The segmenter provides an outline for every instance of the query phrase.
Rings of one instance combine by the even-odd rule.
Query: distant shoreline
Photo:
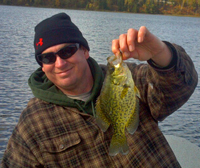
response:
[[[144,12],[138,13],[125,11],[121,11],[105,10],[93,10],[89,9],[77,8],[66,8],[54,7],[42,6],[38,6],[22,5],[10,5],[0,4],[0,6],[9,6],[22,7],[26,7],[41,8],[57,9],[75,10],[87,11],[106,12],[122,13],[138,14],[154,15],[170,16],[188,17],[198,17],[196,18],[200,17],[200,14],[195,15],[181,14],[176,13],[172,14],[160,13],[142,13]]]

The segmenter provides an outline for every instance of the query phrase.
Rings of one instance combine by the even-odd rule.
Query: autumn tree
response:
[[[55,5],[56,7],[60,7],[60,0],[55,0]]]
[[[72,0],[19,0],[0,0],[0,4],[9,5],[24,5],[33,6],[56,7],[61,8],[59,7],[70,9],[78,9],[99,10],[121,11],[139,13],[145,13],[156,14],[160,13],[167,14],[181,14],[200,15],[200,10],[199,6],[200,4],[200,0]]]

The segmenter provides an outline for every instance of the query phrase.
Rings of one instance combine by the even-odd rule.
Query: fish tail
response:
[[[129,148],[127,144],[126,136],[124,135],[118,135],[114,134],[111,140],[111,142],[109,150],[109,154],[110,156],[114,156],[118,154],[120,152],[124,155],[125,155],[129,152]]]

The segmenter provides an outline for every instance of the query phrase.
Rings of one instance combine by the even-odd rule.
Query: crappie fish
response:
[[[125,155],[128,154],[129,150],[125,134],[125,128],[131,135],[136,131],[139,124],[139,100],[140,96],[139,91],[135,85],[133,80],[132,75],[126,63],[124,63],[122,59],[122,55],[121,54],[117,56],[112,56],[107,58],[108,63],[108,67],[107,72],[103,86],[100,94],[97,100],[96,105],[96,121],[98,126],[105,132],[111,124],[114,130],[114,133],[112,137],[109,149],[109,156],[115,156],[120,152]]]

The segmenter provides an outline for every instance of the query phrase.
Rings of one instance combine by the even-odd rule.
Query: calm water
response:
[[[125,33],[128,28],[138,28],[143,25],[147,26],[151,32],[157,35],[160,39],[176,43],[184,47],[193,60],[198,73],[200,72],[200,18],[164,16],[156,15],[133,14],[85,11],[54,9],[32,8],[22,7],[0,6],[0,161],[6,146],[9,138],[15,125],[17,124],[21,111],[25,108],[28,101],[33,96],[28,86],[27,81],[30,75],[38,66],[34,58],[33,40],[34,30],[34,26],[43,19],[59,12],[65,12],[69,14],[74,22],[79,26],[85,37],[88,41],[91,49],[90,55],[100,63],[105,63],[106,57],[112,54],[111,51],[111,43],[112,39],[117,38],[121,33]],[[164,133],[183,137],[199,146],[200,146],[200,102],[199,104],[200,85],[198,85],[197,89],[188,102],[183,107],[159,124],[161,129]]]

